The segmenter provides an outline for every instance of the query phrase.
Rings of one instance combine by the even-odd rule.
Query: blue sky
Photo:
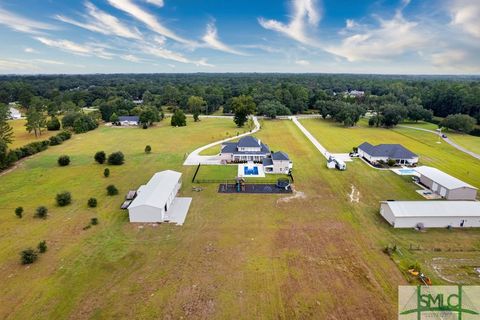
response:
[[[480,0],[255,0],[93,0],[83,1],[61,0],[0,0],[0,74],[56,73],[191,72],[301,72],[431,74],[480,74]]]

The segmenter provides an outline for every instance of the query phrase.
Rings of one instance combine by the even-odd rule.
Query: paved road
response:
[[[345,161],[352,161],[350,156],[347,154],[333,154],[327,151],[325,147],[323,147],[315,137],[299,122],[296,116],[292,116],[291,119],[295,124],[320,152],[327,160],[332,156],[338,159]]]
[[[255,127],[252,131],[229,138],[211,143],[196,149],[189,154],[185,161],[183,165],[196,165],[200,164],[207,165],[218,165],[222,162],[219,160],[217,155],[209,156],[211,155],[200,155],[201,152],[209,148],[214,146],[219,145],[225,142],[243,137],[255,133],[260,130],[260,125],[256,117],[254,115],[252,119],[255,125]],[[224,116],[202,116],[205,117],[226,117]]]
[[[398,127],[408,128],[411,129],[428,132],[432,133],[439,136],[446,142],[455,148],[479,160],[480,160],[480,155],[473,152],[459,145],[448,138],[449,137],[445,138],[441,137],[441,133],[437,132],[437,131],[421,128],[414,127],[410,126],[400,125]]]

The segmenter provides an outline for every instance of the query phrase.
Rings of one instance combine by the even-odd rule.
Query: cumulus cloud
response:
[[[477,38],[480,38],[480,1],[476,0],[454,0],[450,8],[452,16],[451,24],[457,26],[465,32]]]
[[[49,24],[32,20],[28,18],[15,14],[0,7],[0,24],[2,24],[13,30],[33,34],[39,34],[45,31],[49,30],[53,30],[56,28]]]
[[[350,23],[351,33],[341,40],[341,44],[332,46],[327,46],[325,50],[338,56],[346,58],[349,61],[353,61],[379,59],[386,59],[405,54],[407,52],[416,50],[426,45],[429,41],[429,37],[419,25],[417,22],[409,21],[403,17],[401,9],[409,2],[404,0],[402,8],[398,10],[392,19],[388,20],[379,18],[379,27],[374,27],[362,26],[361,30],[357,31],[354,24]],[[350,24],[347,21],[347,30]]]
[[[135,28],[130,28],[123,24],[115,17],[99,9],[90,2],[86,2],[85,6],[88,14],[84,18],[85,22],[81,22],[61,15],[56,15],[56,19],[91,31],[101,33],[107,35],[115,35],[121,37],[133,39],[141,39],[141,33]]]
[[[437,53],[432,54],[432,63],[437,66],[447,66],[461,62],[467,57],[467,53],[465,51],[457,49],[452,49],[454,50],[448,50],[443,52]]]
[[[155,16],[138,6],[130,0],[107,0],[109,4],[118,9],[125,12],[146,25],[149,29],[158,34],[181,43],[191,45],[195,45],[195,42],[192,41],[179,36],[174,32],[161,24]]]
[[[158,7],[163,7],[164,5],[164,1],[162,0],[144,0],[148,3],[154,5]]]
[[[115,55],[107,51],[103,46],[95,44],[79,44],[68,40],[58,39],[59,40],[42,37],[36,37],[35,39],[47,46],[60,49],[63,51],[77,55],[84,56],[95,56],[104,59],[111,59]]]
[[[258,20],[261,26],[266,29],[278,32],[301,43],[311,45],[316,45],[315,41],[309,37],[307,28],[317,27],[320,20],[320,14],[317,8],[317,4],[316,0],[292,0],[290,12],[291,20],[286,24],[277,20],[260,18]]]
[[[207,26],[207,30],[205,34],[202,38],[202,40],[206,43],[208,47],[221,51],[233,54],[240,55],[244,55],[246,54],[241,52],[237,50],[236,50],[220,41],[218,37],[218,33],[216,28],[214,24],[210,22]]]

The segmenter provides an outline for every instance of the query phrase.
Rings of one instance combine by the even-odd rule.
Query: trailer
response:
[[[327,168],[332,169],[337,168],[335,169],[342,170],[346,170],[346,166],[345,162],[332,156],[330,156],[327,162]]]

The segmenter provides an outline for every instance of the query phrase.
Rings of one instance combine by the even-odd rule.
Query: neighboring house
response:
[[[264,168],[265,173],[282,174],[288,174],[292,168],[293,164],[289,157],[285,152],[280,151],[272,153],[270,157],[262,159],[262,163]]]
[[[139,105],[143,104],[144,101],[141,99],[137,99],[139,100],[133,100],[133,103],[137,105]]]
[[[480,227],[480,202],[472,201],[438,201],[385,201],[381,202],[380,213],[394,228],[424,228],[469,227]]]
[[[146,185],[142,185],[137,191],[137,195],[128,208],[130,222],[174,222],[178,224],[183,224],[191,202],[191,198],[177,198],[176,196],[181,187],[182,183],[181,179],[182,173],[170,170],[155,173]]]
[[[358,148],[358,153],[360,157],[362,157],[371,163],[376,164],[381,161],[386,162],[391,159],[395,161],[397,165],[414,165],[418,163],[419,157],[415,154],[401,145],[399,144],[382,144],[374,146],[367,142],[363,142]]]
[[[270,157],[270,150],[268,146],[264,144],[259,140],[254,137],[250,136],[246,136],[241,138],[238,142],[227,142],[222,144],[220,156],[220,160],[228,163],[235,162],[244,162],[251,161],[259,163],[265,158]]]
[[[476,200],[477,192],[477,188],[454,177],[442,171],[432,167],[426,166],[420,166],[414,170],[419,173],[419,182],[434,192],[447,199],[448,200]]]
[[[364,91],[352,90],[349,93],[348,91],[343,94],[346,96],[355,97],[355,98],[359,97],[363,97],[365,94],[365,92]]]
[[[9,118],[13,120],[21,119],[21,114],[19,110],[13,107],[9,107]]]
[[[139,117],[137,116],[119,116],[119,121],[120,125],[125,126],[135,126],[139,124]]]

